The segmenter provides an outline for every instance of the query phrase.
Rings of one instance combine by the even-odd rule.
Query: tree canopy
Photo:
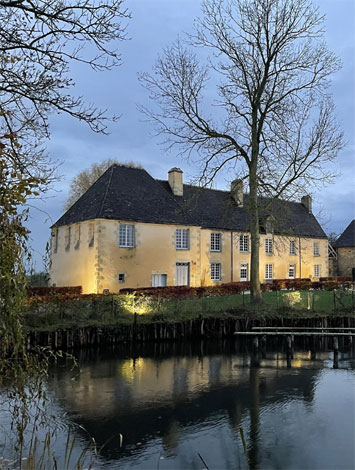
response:
[[[65,113],[87,123],[94,132],[106,132],[106,122],[109,117],[104,110],[97,109],[94,105],[86,104],[81,96],[76,96],[71,92],[75,84],[71,77],[70,66],[75,62],[81,62],[96,70],[107,70],[120,64],[121,58],[117,49],[117,43],[125,38],[125,25],[121,22],[129,18],[129,12],[122,7],[123,0],[110,0],[97,2],[92,0],[0,0],[0,148],[9,150],[0,157],[6,158],[18,171],[46,178],[47,182],[52,178],[53,167],[44,152],[43,142],[50,136],[49,116],[54,113]]]
[[[259,196],[294,198],[312,186],[330,181],[333,175],[326,164],[335,158],[343,143],[343,137],[335,119],[333,102],[329,93],[329,78],[342,66],[335,54],[329,51],[323,41],[324,15],[308,0],[206,0],[202,3],[202,16],[195,21],[195,33],[166,48],[158,59],[152,74],[143,73],[140,78],[144,86],[149,90],[153,103],[149,109],[142,108],[143,112],[152,120],[168,148],[179,146],[181,154],[196,158],[201,165],[200,182],[204,185],[211,183],[220,171],[227,168],[232,176],[248,180],[251,242],[251,272],[252,296],[256,301],[261,299],[259,279]],[[209,52],[208,60],[201,59]]]

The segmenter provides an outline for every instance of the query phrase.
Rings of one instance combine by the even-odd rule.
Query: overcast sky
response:
[[[178,35],[191,30],[194,18],[200,14],[200,2],[196,0],[126,0],[126,6],[132,11],[132,18],[128,24],[128,34],[131,39],[116,46],[122,51],[123,65],[117,69],[97,74],[81,66],[75,66],[71,71],[76,84],[74,92],[84,96],[87,102],[94,103],[101,108],[108,108],[110,114],[121,114],[121,119],[110,127],[110,136],[103,136],[92,133],[87,126],[65,116],[57,116],[52,119],[52,134],[47,146],[49,157],[61,163],[58,172],[62,177],[54,186],[44,201],[32,201],[31,218],[29,226],[36,270],[42,270],[41,261],[50,232],[49,228],[62,214],[71,179],[81,170],[102,159],[115,158],[122,162],[129,161],[139,163],[155,178],[166,179],[168,170],[173,166],[179,166],[184,172],[184,181],[196,176],[197,169],[180,159],[173,152],[167,155],[159,144],[160,139],[154,135],[154,130],[137,109],[137,104],[149,104],[146,90],[138,83],[137,76],[139,72],[150,71],[163,47],[172,43]],[[326,232],[341,233],[355,216],[355,113],[355,76],[354,69],[355,47],[355,0],[319,0],[315,2],[326,15],[326,40],[329,48],[341,58],[344,68],[333,77],[332,89],[337,115],[345,134],[346,145],[340,153],[334,168],[340,175],[336,183],[320,190],[309,188],[314,200],[314,211]],[[219,178],[216,188],[227,189],[228,182]]]

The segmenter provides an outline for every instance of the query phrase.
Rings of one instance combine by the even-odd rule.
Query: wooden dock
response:
[[[292,330],[287,331],[252,331],[234,332],[234,335],[265,336],[333,336],[331,337],[340,336],[355,336],[355,331],[351,332],[331,332],[333,333],[321,332],[308,331],[300,332],[295,332]]]

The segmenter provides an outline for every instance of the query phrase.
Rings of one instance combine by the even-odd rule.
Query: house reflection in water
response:
[[[226,417],[232,431],[238,434],[242,421],[248,420],[249,424],[246,436],[250,466],[255,469],[258,464],[258,448],[260,429],[260,408],[270,405],[276,406],[293,398],[312,404],[315,386],[321,368],[329,357],[329,353],[319,353],[316,360],[311,360],[309,352],[295,352],[292,369],[287,368],[287,359],[284,353],[269,352],[257,358],[245,352],[237,352],[233,344],[227,342],[217,353],[200,344],[189,346],[190,350],[175,351],[173,356],[169,350],[148,351],[146,356],[142,351],[138,357],[122,358],[122,350],[112,353],[89,352],[89,358],[81,357],[81,372],[72,380],[69,371],[57,370],[49,384],[68,413],[93,436],[99,447],[113,436],[121,433],[124,437],[124,446],[119,448],[117,438],[110,441],[102,450],[102,456],[117,459],[137,452],[137,443],[141,443],[138,451],[142,452],[147,444],[155,439],[161,439],[164,448],[170,455],[174,455],[182,432],[187,429],[222,415]]]

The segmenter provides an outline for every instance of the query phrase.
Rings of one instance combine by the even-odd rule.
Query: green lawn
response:
[[[249,294],[203,297],[199,299],[164,300],[155,300],[150,297],[140,297],[135,299],[133,295],[121,296],[103,296],[95,300],[85,298],[56,303],[47,303],[35,304],[27,307],[24,313],[24,323],[29,330],[51,330],[85,326],[98,326],[124,324],[131,324],[134,319],[134,312],[137,312],[139,323],[162,322],[178,322],[196,318],[200,315],[207,317],[217,316],[222,314],[226,316],[243,316],[247,315],[258,316],[300,316],[309,317],[317,315],[343,314],[354,315],[354,295],[349,291],[338,290],[334,298],[334,291],[289,291],[267,292],[263,293],[263,304],[257,307],[251,304]]]

